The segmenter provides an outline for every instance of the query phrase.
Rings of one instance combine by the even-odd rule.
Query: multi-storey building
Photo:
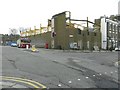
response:
[[[119,34],[118,26],[118,22],[114,21],[113,21],[109,19],[104,16],[104,17],[101,18],[101,35],[102,33],[101,39],[101,43],[102,49],[111,49],[109,48],[114,49],[116,47],[118,47],[118,35],[119,37],[118,32]]]
[[[119,22],[118,29],[118,46],[120,49],[120,0],[119,0],[118,5],[118,24]]]

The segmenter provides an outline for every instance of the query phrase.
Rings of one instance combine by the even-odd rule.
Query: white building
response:
[[[117,45],[118,41],[118,23],[109,19],[106,19],[105,15],[102,19],[101,17],[101,32],[102,34],[101,39],[102,41],[101,42],[102,46],[101,44],[102,48],[103,49],[108,49],[112,47],[113,48],[117,47],[118,43]]]

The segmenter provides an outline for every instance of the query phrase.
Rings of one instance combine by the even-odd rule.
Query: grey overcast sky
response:
[[[71,13],[71,17],[75,19],[86,19],[86,17],[89,17],[89,20],[93,21],[94,19],[99,18],[99,17],[104,15],[108,16],[110,15],[114,15],[118,14],[118,1],[120,0],[0,0],[0,34],[10,33],[9,32],[9,28],[14,28],[19,29],[17,28],[22,27],[26,28],[30,27],[33,29],[35,25],[38,29],[40,24],[42,24],[42,26],[47,26],[47,21],[49,18],[50,20],[52,16],[58,13],[65,11],[70,11]]]

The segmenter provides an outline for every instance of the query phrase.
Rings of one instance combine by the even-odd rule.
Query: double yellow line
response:
[[[43,85],[38,82],[32,80],[20,78],[14,77],[0,76],[1,79],[4,80],[13,81],[23,83],[31,86],[35,88],[43,88],[43,89],[47,87]]]

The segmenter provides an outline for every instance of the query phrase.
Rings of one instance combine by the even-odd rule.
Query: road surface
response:
[[[66,50],[66,51],[59,50],[43,49],[38,49],[38,52],[31,52],[31,50],[24,49],[13,47],[5,46],[1,46],[2,50],[1,54],[2,56],[2,74],[0,77],[2,78],[1,85],[5,88],[118,88],[119,84],[118,79],[118,67],[115,67],[114,63],[118,60],[118,53],[116,52],[96,52],[88,53],[90,52],[71,51]]]

